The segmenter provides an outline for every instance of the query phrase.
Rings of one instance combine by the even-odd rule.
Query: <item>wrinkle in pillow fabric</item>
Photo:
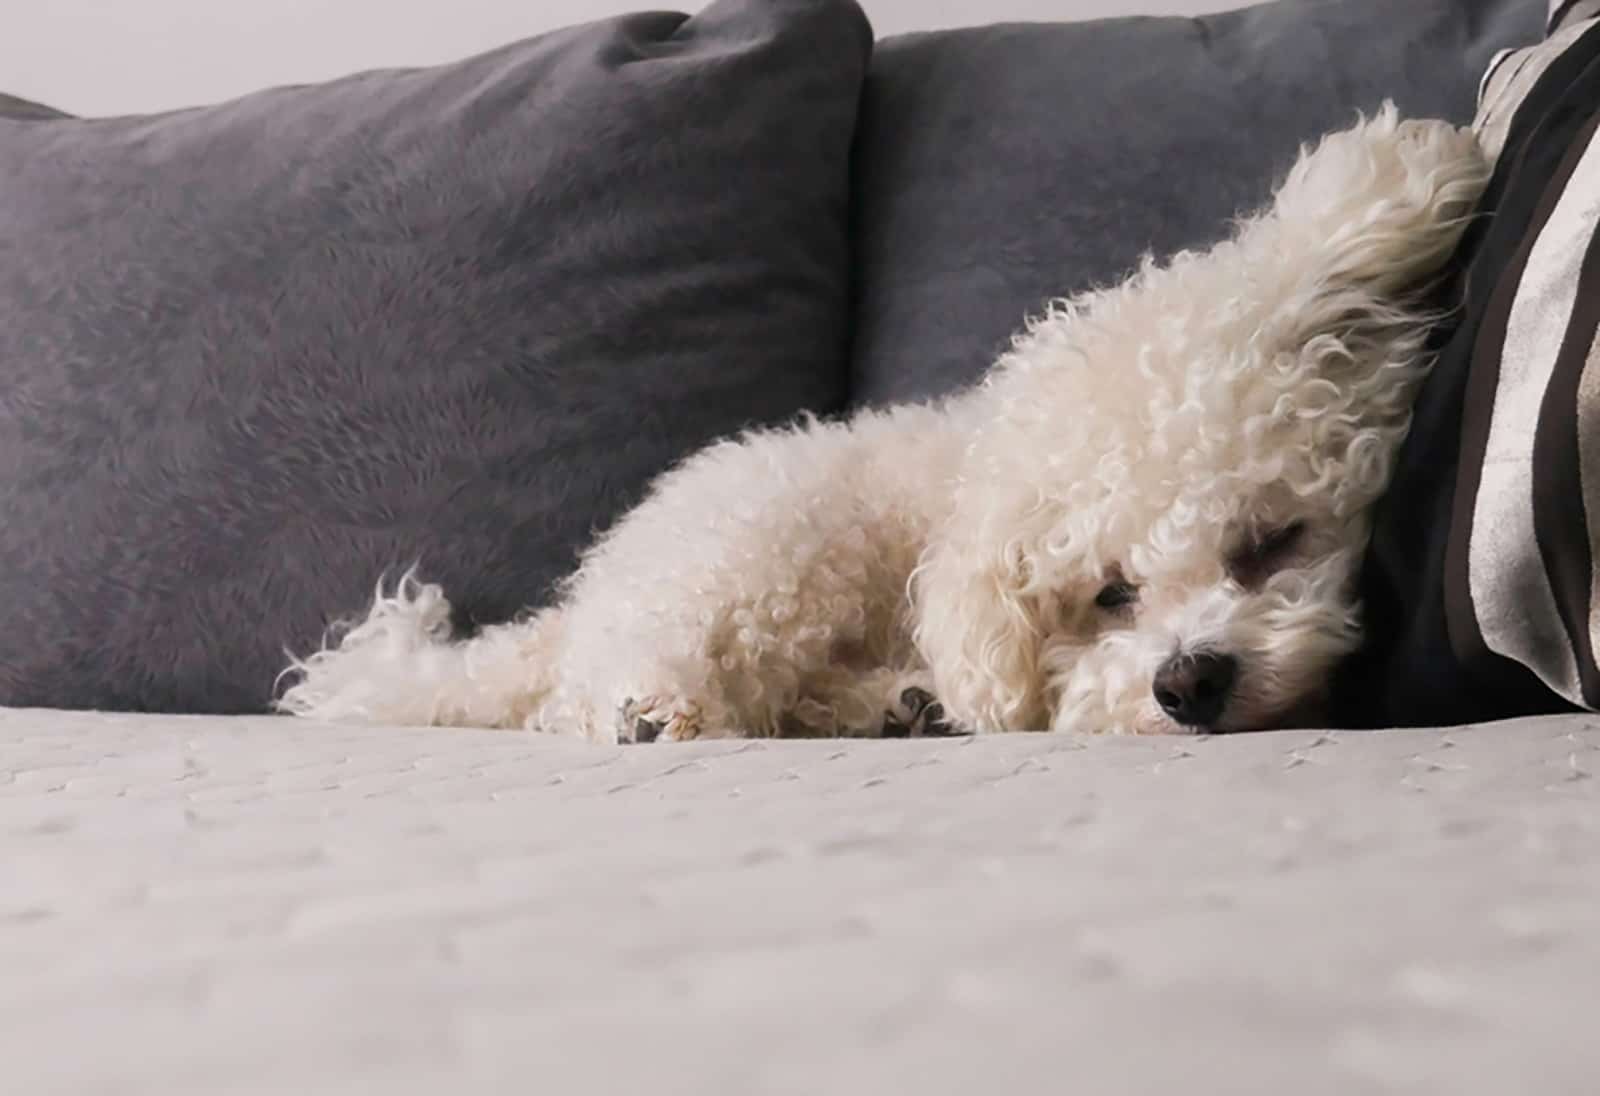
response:
[[[1147,250],[1160,255],[1209,244],[1225,233],[1230,217],[1263,203],[1302,142],[1344,125],[1388,97],[1407,113],[1465,121],[1472,117],[1475,83],[1494,50],[1538,38],[1546,11],[1540,0],[1282,0],[1204,18],[1136,18],[1047,25],[1004,25],[884,39],[876,48],[864,93],[855,194],[857,273],[852,374],[855,398],[876,404],[940,396],[976,380],[1028,314],[1038,314],[1046,300],[1121,280]]]
[[[717,0],[696,16],[643,13],[561,31],[441,68],[376,72],[161,116],[82,120],[0,109],[0,606],[0,705],[227,713],[267,707],[286,649],[307,650],[337,614],[362,611],[379,576],[416,562],[453,592],[463,628],[504,619],[547,596],[584,544],[675,458],[742,427],[840,407],[846,397],[848,155],[872,32],[852,0]]]

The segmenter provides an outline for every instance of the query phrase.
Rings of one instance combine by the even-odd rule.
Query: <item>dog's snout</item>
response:
[[[1238,663],[1234,656],[1208,652],[1176,655],[1166,661],[1156,673],[1152,688],[1155,699],[1165,713],[1177,723],[1192,727],[1210,727],[1220,719],[1237,677]]]

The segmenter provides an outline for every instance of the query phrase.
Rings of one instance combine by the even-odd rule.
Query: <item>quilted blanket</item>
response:
[[[1593,1093],[1600,1070],[1600,716],[1559,717],[1437,731],[1289,733],[1190,739],[1081,739],[1049,735],[885,742],[726,742],[614,749],[520,734],[317,726],[287,719],[134,717],[0,710],[0,1085],[14,1094],[424,1093],[965,1094],[984,1088],[1011,1093]]]

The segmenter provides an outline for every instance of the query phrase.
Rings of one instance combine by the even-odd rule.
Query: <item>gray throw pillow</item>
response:
[[[68,114],[51,107],[0,92],[0,119],[30,120],[45,119],[60,119],[70,117]]]
[[[853,394],[864,403],[881,403],[940,395],[976,379],[1023,320],[1049,299],[1120,279],[1146,250],[1161,255],[1215,241],[1232,216],[1262,203],[1302,142],[1348,123],[1389,96],[1410,114],[1470,120],[1478,77],[1496,49],[1538,38],[1545,11],[1539,0],[1282,0],[1253,8],[1202,18],[1137,18],[1048,25],[1006,25],[885,39],[876,48],[864,95],[856,180],[857,274]]]
[[[378,576],[416,562],[453,593],[464,628],[506,618],[548,596],[582,545],[669,463],[720,434],[842,404],[847,383],[848,155],[872,35],[853,0],[718,0],[698,15],[639,14],[558,32],[441,68],[373,73],[154,117],[76,120],[28,106],[0,112],[0,544],[0,704],[242,713],[266,707],[286,648],[306,651],[334,616],[363,609]]]

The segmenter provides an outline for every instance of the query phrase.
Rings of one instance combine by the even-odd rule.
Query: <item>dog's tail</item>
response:
[[[466,641],[451,640],[450,606],[439,586],[421,583],[408,571],[389,593],[380,581],[366,619],[344,629],[340,640],[304,658],[293,657],[279,680],[292,682],[275,703],[281,712],[327,721],[498,728],[528,725],[551,687],[559,610],[549,610],[525,620],[488,627]]]

